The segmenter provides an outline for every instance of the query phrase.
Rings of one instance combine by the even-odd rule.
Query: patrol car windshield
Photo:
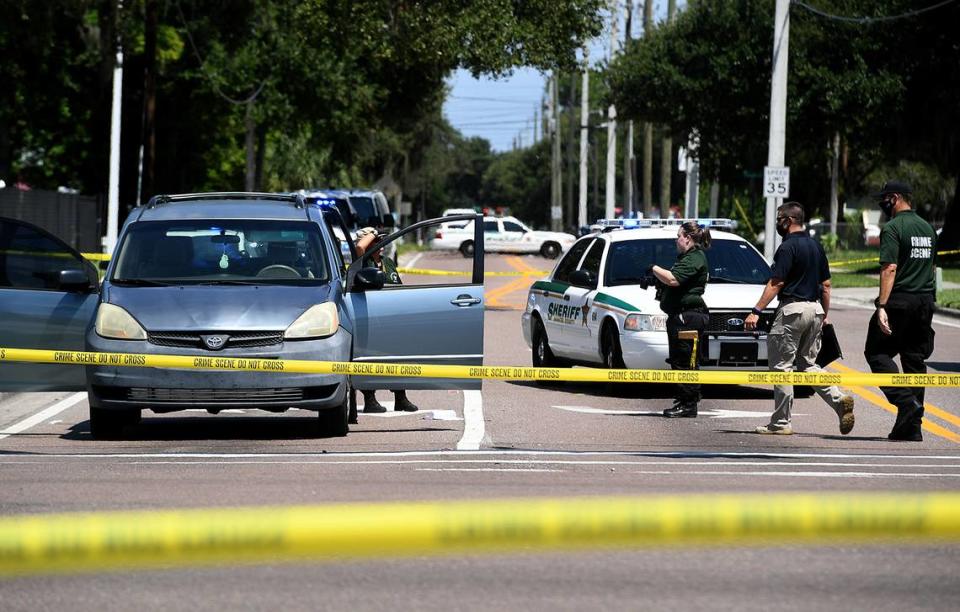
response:
[[[317,225],[308,222],[263,220],[189,220],[170,222],[143,222],[132,225],[119,248],[117,263],[111,281],[119,285],[214,284],[248,284],[311,285],[329,282],[330,275],[323,237]]]
[[[611,244],[605,274],[605,285],[612,286],[639,283],[647,268],[653,263],[669,270],[674,264],[677,258],[676,241],[672,239],[646,239],[615,242]],[[735,240],[714,240],[706,252],[711,283],[756,284],[765,284],[770,277],[770,268],[764,259],[747,243]]]
[[[364,196],[351,196],[350,201],[356,213],[358,226],[377,226],[382,225],[382,219],[378,213],[373,198]]]

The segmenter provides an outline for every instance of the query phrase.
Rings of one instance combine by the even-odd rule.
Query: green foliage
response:
[[[322,184],[369,185],[388,172],[413,186],[423,163],[442,163],[439,152],[427,153],[437,135],[447,76],[458,67],[480,74],[502,75],[521,65],[547,70],[574,67],[577,50],[601,31],[600,0],[416,0],[400,3],[371,0],[285,0],[214,2],[160,2],[157,35],[156,192],[171,192],[244,187],[246,134],[254,135],[261,187],[282,190]],[[69,184],[89,193],[105,192],[113,54],[115,3],[98,0],[3,0],[0,36],[0,177],[8,179],[20,173],[38,188]],[[117,25],[125,55],[121,199],[131,202],[136,183],[144,103],[145,0],[126,1]],[[454,182],[456,205],[475,197],[486,163],[483,143],[461,142],[455,168],[424,169],[421,174],[444,178],[418,183],[433,189]]]
[[[494,160],[483,177],[483,193],[486,204],[493,206],[506,206],[510,208],[513,215],[535,226],[543,227],[549,225],[550,179],[550,144],[548,140],[543,140],[531,147],[503,153]]]

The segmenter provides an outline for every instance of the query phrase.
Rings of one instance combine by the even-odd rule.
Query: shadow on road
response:
[[[293,440],[320,439],[317,417],[237,416],[227,416],[219,415],[215,417],[172,417],[154,418],[146,417],[137,425],[125,427],[118,439],[126,441],[229,440]],[[365,429],[352,425],[351,433],[404,433],[454,431],[458,429],[447,427],[414,427],[391,429]],[[92,441],[88,420],[72,426],[60,439],[75,441]],[[334,440],[338,438],[321,438],[325,440]]]
[[[600,397],[635,399],[673,399],[675,389],[673,384],[617,383],[587,382],[536,383],[529,381],[503,381],[513,385],[592,395]],[[768,389],[733,385],[702,385],[702,395],[704,399],[772,400],[773,395],[772,389]]]

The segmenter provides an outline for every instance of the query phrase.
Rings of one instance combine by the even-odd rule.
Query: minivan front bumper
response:
[[[85,366],[89,399],[91,407],[121,410],[147,409],[162,412],[199,408],[213,411],[229,408],[255,408],[278,412],[294,407],[312,410],[324,410],[342,405],[348,388],[346,375],[285,372],[264,372],[111,366]],[[102,338],[92,330],[87,335],[87,350],[98,352],[162,355],[182,355],[191,357],[277,360],[316,360],[346,362],[351,360],[352,336],[342,328],[325,339],[286,341],[273,346],[250,348],[224,349],[219,351],[161,346],[144,341],[127,341]]]

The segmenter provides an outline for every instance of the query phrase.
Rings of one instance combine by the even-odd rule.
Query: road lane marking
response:
[[[418,261],[422,258],[426,251],[421,251],[415,255],[407,262],[402,266],[409,268],[415,268]]]
[[[0,439],[21,433],[57,415],[67,409],[82,401],[87,399],[87,392],[78,392],[38,412],[3,430],[0,430]]]
[[[681,459],[744,458],[760,460],[793,459],[840,459],[863,460],[869,459],[898,460],[955,461],[960,460],[960,454],[944,455],[914,454],[844,453],[818,453],[743,451],[644,451],[640,450],[626,451],[596,451],[501,449],[488,448],[481,450],[385,451],[332,451],[285,453],[239,453],[191,452],[97,453],[35,453],[28,455],[4,456],[5,460],[18,459],[22,463],[34,459],[105,459],[146,458],[169,459],[192,458],[204,459],[313,458],[383,458],[469,456],[516,456],[539,457],[547,456],[568,457],[632,457]]]
[[[765,476],[788,477],[837,478],[865,478],[869,479],[888,478],[932,478],[947,477],[960,478],[960,474],[924,473],[894,473],[872,472],[800,472],[778,471],[752,471],[748,472],[740,471],[675,471],[665,470],[653,471],[642,470],[630,472],[634,474],[655,475],[707,475],[714,476],[718,475],[733,476]]]
[[[488,306],[504,309],[520,310],[524,308],[524,304],[506,303],[500,302],[500,298],[522,289],[528,289],[533,282],[532,278],[522,276],[512,281],[488,292],[485,297]],[[508,264],[516,270],[520,272],[536,272],[536,270],[527,264],[520,257],[512,256],[505,259]]]
[[[897,407],[891,404],[882,396],[863,387],[845,387],[859,396],[895,415],[897,414]],[[955,443],[960,443],[960,436],[954,432],[925,418],[922,424],[922,429]],[[925,403],[925,411],[952,422],[955,416],[931,404]],[[855,373],[859,371],[847,366],[835,362],[829,366],[843,373]]]
[[[600,409],[587,406],[578,406],[554,405],[553,408],[573,412],[588,414],[639,416],[663,416],[663,411],[641,411],[606,409]],[[698,415],[713,418],[757,418],[768,419],[770,415],[769,411],[750,411],[719,409],[700,409]],[[794,416],[808,416],[807,414],[799,413],[793,413]]]
[[[463,410],[464,418],[464,429],[461,439],[457,442],[456,450],[460,451],[469,450],[478,451],[485,434],[485,426],[482,405],[482,396],[481,391],[473,390],[463,390],[464,402]]]

